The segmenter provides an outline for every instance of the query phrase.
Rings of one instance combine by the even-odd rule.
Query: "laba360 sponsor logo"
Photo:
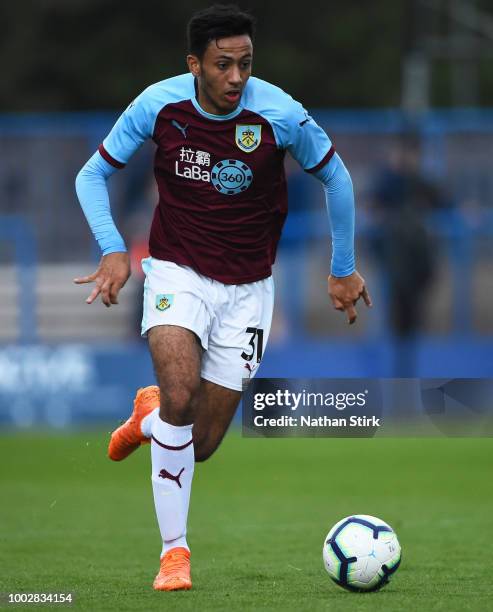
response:
[[[210,153],[202,151],[195,151],[190,148],[182,147],[180,151],[180,159],[175,161],[175,171],[176,175],[188,179],[212,183],[216,190],[225,195],[234,195],[245,191],[250,185],[253,179],[253,174],[248,165],[241,161],[233,159],[227,159],[219,162],[209,171],[207,168],[211,165]]]

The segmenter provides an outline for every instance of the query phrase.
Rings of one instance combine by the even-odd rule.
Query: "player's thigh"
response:
[[[202,347],[196,334],[190,330],[179,326],[170,325],[153,326],[148,332],[148,341],[154,367],[161,393],[161,416],[166,419],[171,418],[170,423],[180,413],[186,412],[189,417],[193,417],[200,389],[201,377]]]
[[[242,391],[249,380],[256,375],[264,355],[271,327],[274,299],[274,289],[272,277],[261,281],[225,289],[231,294],[213,321],[208,343],[208,350],[204,353],[202,365],[202,377],[211,382],[236,391]]]
[[[241,393],[202,379],[198,405],[193,428],[193,435],[196,461],[203,461],[211,456],[220,444],[235,414],[241,397]]]
[[[159,260],[150,257],[142,261],[143,269],[146,275],[144,286],[144,300],[142,326],[142,335],[146,337],[150,329],[156,326],[174,325],[190,330],[197,335],[204,349],[207,349],[209,332],[212,325],[209,287],[206,281],[191,268],[171,262]]]
[[[143,261],[143,267],[146,277],[144,288],[144,307],[142,326],[142,334],[149,337],[149,344],[156,374],[161,391],[161,416],[173,424],[182,424],[186,416],[186,422],[193,422],[194,406],[200,387],[201,358],[202,350],[207,348],[208,336],[211,325],[211,310],[208,283],[190,267],[149,257]]]

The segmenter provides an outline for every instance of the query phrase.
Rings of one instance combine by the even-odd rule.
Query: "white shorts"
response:
[[[272,276],[257,282],[235,285],[227,285],[198,273],[189,267],[149,257],[141,261],[145,275],[142,336],[146,336],[150,328],[162,325],[176,325],[193,331],[198,337],[205,351],[202,358],[201,377],[207,380],[233,390],[242,391],[246,382],[256,374],[264,353],[270,331],[274,301],[274,286]]]

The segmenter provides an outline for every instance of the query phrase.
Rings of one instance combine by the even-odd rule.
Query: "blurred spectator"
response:
[[[436,248],[426,226],[428,213],[445,205],[443,194],[420,170],[420,142],[416,136],[403,136],[397,147],[391,154],[387,165],[378,172],[373,189],[373,221],[375,225],[372,242],[372,247],[384,279],[384,283],[388,298],[389,316],[389,325],[395,339],[394,377],[414,376],[416,368],[415,337],[422,327],[427,298],[435,272]]]

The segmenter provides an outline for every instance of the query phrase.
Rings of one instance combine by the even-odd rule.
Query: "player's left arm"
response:
[[[348,323],[352,324],[356,321],[357,315],[355,304],[361,297],[369,308],[372,304],[371,299],[363,278],[357,271],[355,265],[354,242],[354,232],[355,212],[353,186],[349,173],[337,153],[334,153],[328,163],[313,174],[323,183],[326,199],[326,205],[331,227],[332,237],[332,252],[331,273],[328,278],[328,292],[334,306],[337,310],[346,312]]]
[[[332,235],[332,252],[331,273],[328,278],[328,292],[334,306],[338,310],[346,312],[348,323],[353,324],[357,317],[355,304],[362,297],[367,306],[372,306],[371,299],[362,276],[358,273],[355,266],[354,241],[355,212],[353,186],[349,173],[325,132],[298,103],[294,103],[291,111],[288,149],[304,170],[314,175],[323,183]]]

